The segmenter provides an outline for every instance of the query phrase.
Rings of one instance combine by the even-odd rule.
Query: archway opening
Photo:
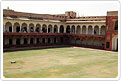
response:
[[[60,27],[60,33],[64,33],[64,26],[62,24]]]
[[[36,30],[35,31],[39,33],[40,31],[40,26],[41,28],[40,24],[37,24],[36,26]]]
[[[71,29],[71,33],[75,34],[75,26],[73,25]]]
[[[27,38],[24,38],[24,45],[27,45]]]
[[[33,45],[34,43],[34,39],[32,37],[30,40],[30,44]]]
[[[30,23],[32,24],[29,24],[29,26],[30,32],[34,32],[34,24]]]
[[[101,35],[105,35],[105,26],[101,26],[101,30],[100,33]]]
[[[16,45],[20,45],[20,39],[18,37],[16,40]]]
[[[79,25],[78,24],[76,31],[77,34],[80,34],[81,29]]]
[[[12,39],[9,39],[9,45],[12,45]]]
[[[93,42],[92,38],[89,38],[88,41],[88,46],[91,47],[92,46],[92,42]]]
[[[48,28],[48,33],[52,33],[52,25],[49,25]]]
[[[50,45],[51,41],[50,38],[48,38],[48,42]]]
[[[93,43],[94,41],[93,45],[95,46],[96,49],[98,46],[98,39],[94,39]]]
[[[5,32],[12,32],[12,24],[9,22],[8,21],[5,25]]]
[[[20,27],[19,23],[16,22],[13,27],[15,33],[16,32],[20,32]]]
[[[92,30],[93,30],[91,25],[89,26],[88,27],[88,34],[92,34]]]
[[[60,37],[60,42],[63,43],[63,37]]]
[[[47,25],[45,24],[43,24],[42,28],[42,32],[45,33],[47,33]]]
[[[95,35],[99,35],[99,26],[96,25],[94,28],[94,33]]]
[[[40,44],[40,39],[38,37],[36,40],[36,44]]]
[[[23,22],[21,31],[23,32],[27,32],[27,25],[28,24],[24,23]]]
[[[56,38],[54,38],[54,42],[56,45]]]
[[[86,39],[84,37],[81,42],[82,46],[86,46]]]
[[[58,33],[58,29],[57,25],[54,25],[54,33]]]
[[[45,43],[45,38],[42,38],[42,43],[45,44],[46,42]]]
[[[86,34],[86,26],[84,26],[86,25],[82,26],[82,34]]]
[[[70,33],[70,26],[68,25],[66,29],[66,33]]]

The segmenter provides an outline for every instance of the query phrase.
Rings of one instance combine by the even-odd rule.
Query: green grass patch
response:
[[[54,48],[46,49],[28,50],[20,51],[4,52],[4,76],[7,78],[113,78],[117,77],[118,71],[118,54],[119,53],[115,52],[100,50],[92,49],[73,47],[65,47],[63,48]],[[11,64],[10,61],[16,61],[16,63],[15,64]]]

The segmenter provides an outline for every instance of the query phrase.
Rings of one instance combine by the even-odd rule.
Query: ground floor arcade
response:
[[[30,36],[26,35],[12,35],[4,36],[4,48],[19,47],[23,47],[36,46],[34,47],[39,46],[45,46],[60,45],[65,45],[80,46],[84,47],[97,48],[104,49],[105,39],[102,35],[102,38],[101,36],[97,36],[91,35],[91,36],[75,35],[71,34],[69,35],[65,34],[67,35],[28,35]]]

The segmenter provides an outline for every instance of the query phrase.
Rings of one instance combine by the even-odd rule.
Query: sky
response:
[[[66,10],[67,11],[73,11],[77,12],[77,16],[106,16],[108,10],[109,11],[117,11],[119,9],[119,5],[118,1],[3,1],[2,3],[2,7],[3,9],[7,9],[7,7],[10,7],[8,8],[16,11],[25,12],[31,13],[46,14],[64,14]]]

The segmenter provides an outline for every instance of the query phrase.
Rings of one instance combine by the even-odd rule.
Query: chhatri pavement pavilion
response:
[[[27,47],[37,47],[48,46],[65,45],[78,46],[82,47],[95,48],[113,51],[117,51],[118,49],[118,11],[108,11],[106,16],[93,16],[77,17],[77,16],[76,12],[72,11],[66,11],[65,14],[39,14],[31,13],[19,12],[9,9],[4,9],[3,12],[3,45],[4,49],[20,48]]]

